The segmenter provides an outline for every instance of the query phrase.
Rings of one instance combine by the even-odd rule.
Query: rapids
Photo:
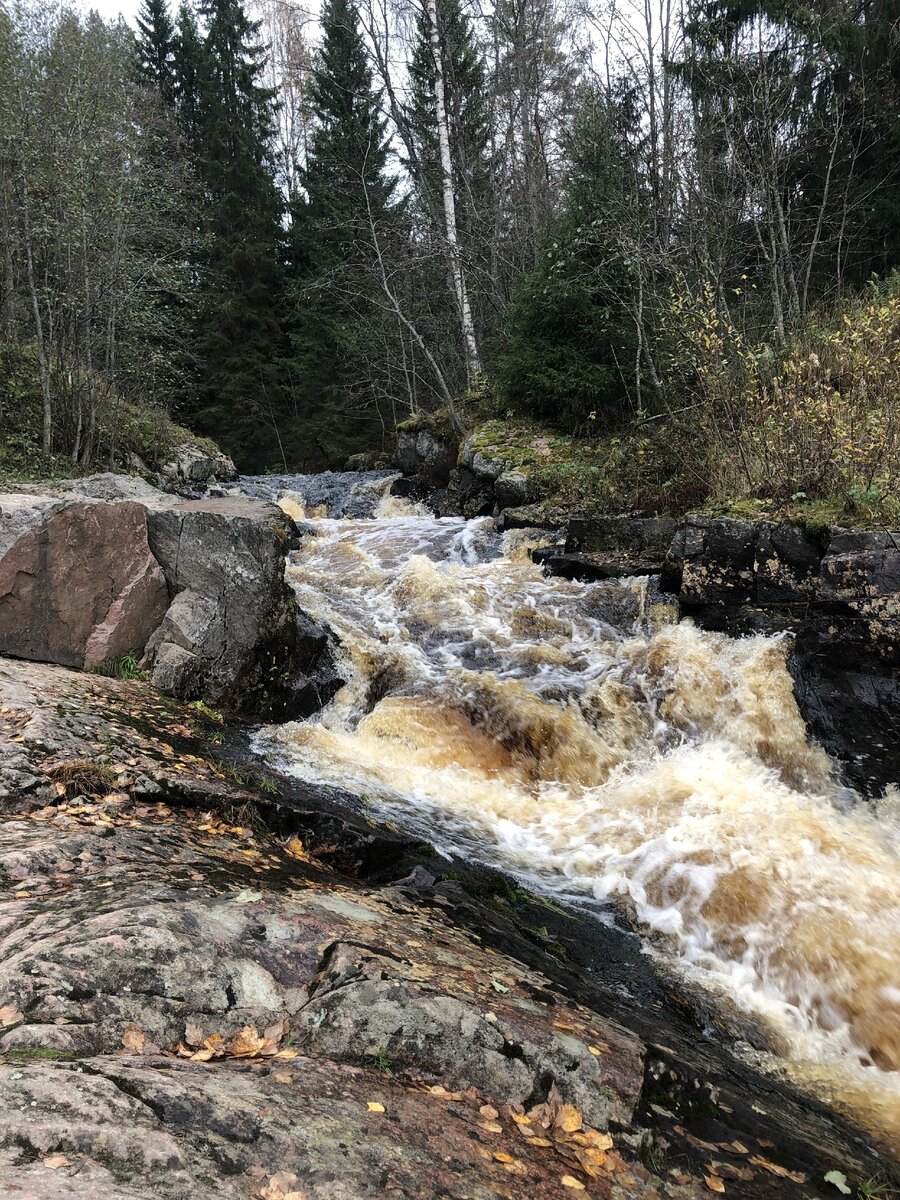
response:
[[[546,892],[598,908],[624,905],[650,953],[725,1010],[736,1008],[764,1027],[775,1063],[877,1131],[900,1137],[900,872],[895,797],[874,808],[838,785],[825,752],[809,744],[785,663],[787,640],[760,636],[738,639],[701,631],[655,600],[649,581],[632,579],[586,584],[545,577],[528,555],[539,534],[496,532],[491,520],[438,519],[387,495],[384,476],[365,485],[374,517],[311,517],[296,488],[283,506],[310,529],[287,572],[301,608],[338,637],[347,684],[315,719],[264,729],[256,747],[299,778],[353,790],[384,815],[435,843],[509,870]]]

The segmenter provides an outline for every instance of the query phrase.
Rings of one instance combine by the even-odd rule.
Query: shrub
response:
[[[718,311],[707,290],[693,303],[682,296],[672,297],[672,316],[682,338],[678,369],[690,364],[696,389],[690,401],[664,420],[674,440],[708,475],[710,497],[768,499],[780,502],[828,499],[848,514],[872,520],[900,517],[900,403],[900,276],[895,275],[837,312],[815,313],[782,353],[766,345],[751,347]]]

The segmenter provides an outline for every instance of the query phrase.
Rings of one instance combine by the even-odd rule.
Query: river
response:
[[[785,663],[787,640],[761,636],[736,639],[699,630],[653,596],[651,580],[631,579],[585,584],[547,577],[529,558],[538,533],[498,533],[490,519],[440,519],[387,493],[390,477],[372,475],[349,489],[299,479],[279,481],[282,507],[308,530],[287,572],[301,609],[336,633],[346,685],[317,717],[263,730],[256,747],[297,778],[353,790],[383,816],[433,842],[502,868],[568,902],[623,908],[655,958],[718,1005],[745,1013],[767,1032],[769,1069],[782,1071],[874,1130],[900,1139],[900,833],[895,796],[873,806],[840,785],[827,754],[809,743]]]

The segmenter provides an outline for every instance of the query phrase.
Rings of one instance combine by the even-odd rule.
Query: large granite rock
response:
[[[91,670],[105,659],[133,653],[151,668],[156,687],[175,696],[206,699],[267,716],[299,716],[320,707],[340,684],[327,632],[299,621],[294,598],[284,578],[287,553],[297,544],[297,529],[276,504],[246,497],[184,501],[135,478],[107,474],[53,484],[53,493],[0,496],[0,653]]]
[[[166,612],[168,597],[164,576],[148,545],[147,510],[135,502],[107,503],[86,500],[61,500],[48,496],[0,495],[0,653],[77,667],[92,668],[108,658],[134,652],[140,655]]]
[[[297,641],[296,608],[284,577],[286,553],[297,542],[294,526],[277,505],[243,497],[191,501],[149,513],[150,546],[165,575],[173,601],[148,647],[154,685],[179,697],[203,697],[245,709],[275,713],[289,700]]]

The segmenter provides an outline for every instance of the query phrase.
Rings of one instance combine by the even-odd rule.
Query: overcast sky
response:
[[[98,11],[105,19],[114,19],[121,14],[134,26],[136,14],[140,7],[140,0],[80,0],[80,7],[86,12],[92,9]]]

